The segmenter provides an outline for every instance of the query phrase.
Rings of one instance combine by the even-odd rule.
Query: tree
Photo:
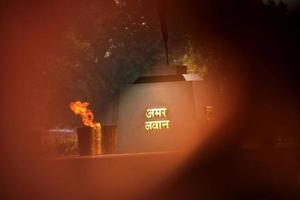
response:
[[[106,103],[115,97],[124,83],[131,83],[142,73],[154,65],[164,64],[164,45],[161,39],[161,33],[158,16],[158,11],[155,2],[147,0],[141,1],[136,0],[132,1],[126,1],[124,0],[107,3],[90,1],[79,3],[76,15],[72,16],[64,30],[59,42],[62,49],[59,53],[48,54],[41,62],[42,78],[43,85],[47,84],[50,88],[43,88],[45,99],[39,106],[46,115],[51,109],[53,122],[46,121],[49,124],[71,124],[74,119],[68,108],[68,103],[74,100],[84,100],[90,102],[99,119],[105,113]],[[188,34],[181,29],[181,27],[176,25],[174,30],[170,30],[170,39],[171,45],[170,56],[173,60],[173,64],[188,64],[189,71],[193,73],[199,73],[204,77],[207,73],[207,59],[188,38]]]

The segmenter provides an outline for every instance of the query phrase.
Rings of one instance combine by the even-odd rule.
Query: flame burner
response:
[[[116,127],[118,126],[112,125],[104,125],[102,128],[102,132],[101,149],[103,154],[107,154],[114,153],[116,150],[116,140],[117,142],[116,135]]]
[[[116,149],[116,126],[111,125],[109,126],[103,126],[102,129],[99,127],[95,128],[89,127],[81,127],[77,129],[79,151],[80,156],[87,155],[92,155],[107,154],[114,153]]]
[[[79,154],[82,155],[94,155],[101,154],[101,131],[100,127],[96,128],[88,127],[81,127],[77,129],[78,142],[79,150]]]

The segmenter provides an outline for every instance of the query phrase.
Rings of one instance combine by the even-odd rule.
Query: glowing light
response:
[[[146,117],[148,118],[159,117],[163,117],[161,116],[167,117],[166,114],[167,108],[150,108],[146,110]]]
[[[159,130],[165,128],[165,129],[169,129],[169,125],[170,121],[168,120],[161,120],[159,121],[146,121],[145,124],[145,128],[147,131],[152,130]]]
[[[75,101],[70,103],[70,108],[76,115],[80,115],[83,123],[86,127],[87,126],[94,128],[101,128],[101,124],[99,123],[94,122],[94,116],[91,110],[89,109],[88,108],[89,103],[87,102]]]
[[[147,131],[156,130],[165,129],[169,129],[169,126],[170,120],[167,120],[167,108],[149,108],[148,110],[147,108],[145,115],[147,119],[155,118],[155,119],[164,117],[164,120],[163,120],[145,121],[145,128]]]

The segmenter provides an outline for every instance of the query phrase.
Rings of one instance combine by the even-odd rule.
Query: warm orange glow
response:
[[[101,129],[101,124],[99,123],[94,122],[94,116],[91,110],[89,109],[88,108],[89,103],[87,102],[75,101],[70,103],[70,108],[76,115],[80,115],[83,123],[86,126],[93,127],[91,128],[96,128],[100,127]]]
[[[154,121],[145,121],[145,128],[147,131],[152,130],[159,130],[165,128],[165,129],[169,129],[169,125],[170,121],[168,120],[161,120],[157,121],[158,120]],[[146,117],[149,119],[157,117],[162,117],[167,118],[166,112],[167,114],[167,108],[150,108],[146,110]]]

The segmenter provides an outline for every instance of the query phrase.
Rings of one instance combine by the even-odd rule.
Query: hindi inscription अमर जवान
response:
[[[154,130],[169,129],[169,125],[170,121],[167,118],[167,108],[148,108],[145,113],[147,120],[149,120],[154,118],[156,119],[152,121],[145,121],[145,129],[148,131]],[[164,120],[156,120],[158,118],[164,118]]]

